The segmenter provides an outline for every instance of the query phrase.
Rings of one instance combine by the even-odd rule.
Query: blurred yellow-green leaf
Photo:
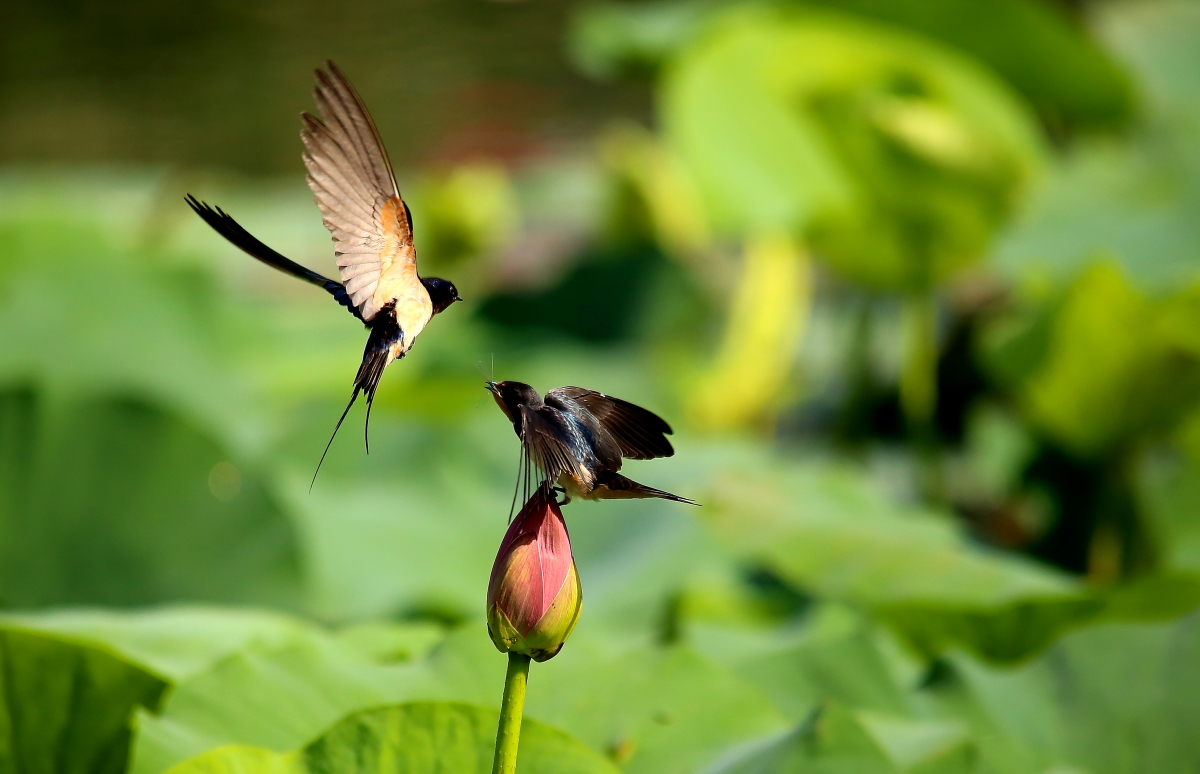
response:
[[[720,343],[715,349],[712,366],[688,379],[688,408],[694,425],[705,430],[727,430],[769,423],[785,395],[785,387],[811,305],[812,283],[811,258],[804,247],[784,234],[762,234],[747,240],[740,275],[733,293]]]
[[[1042,165],[1042,146],[1028,111],[1010,91],[985,70],[937,44],[898,30],[832,14],[758,9],[718,14],[666,70],[663,85],[663,118],[668,134],[700,184],[715,224],[726,230],[792,229],[807,234],[816,253],[842,273],[877,287],[924,289],[979,257],[993,231],[1002,224]]]

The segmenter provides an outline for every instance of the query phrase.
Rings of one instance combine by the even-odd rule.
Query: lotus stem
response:
[[[492,774],[515,774],[523,710],[530,660],[529,656],[511,652],[508,655],[508,664],[504,687],[501,711],[498,728]]]

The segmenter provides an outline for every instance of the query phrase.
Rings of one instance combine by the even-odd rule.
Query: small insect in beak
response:
[[[485,389],[495,394],[499,394],[499,389],[497,383],[493,381],[489,381],[485,383]]]

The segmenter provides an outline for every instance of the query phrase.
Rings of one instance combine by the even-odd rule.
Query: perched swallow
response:
[[[227,214],[188,195],[185,200],[200,217],[234,245],[268,265],[326,290],[370,331],[349,402],[335,428],[330,444],[360,392],[366,395],[365,441],[373,398],[383,372],[392,361],[404,357],[431,318],[462,298],[449,280],[418,276],[410,212],[399,192],[387,154],[366,107],[346,77],[331,61],[326,72],[317,68],[314,96],[323,120],[301,112],[307,180],[334,243],[341,282],[327,278],[284,257],[252,236]]]
[[[524,458],[538,467],[548,480],[563,488],[568,503],[573,496],[591,500],[630,498],[659,498],[696,505],[692,500],[638,483],[619,473],[623,458],[642,460],[673,456],[674,450],[665,436],[672,433],[670,426],[655,414],[632,403],[584,388],[568,386],[547,391],[544,399],[528,384],[512,381],[488,381],[486,386],[520,438]]]

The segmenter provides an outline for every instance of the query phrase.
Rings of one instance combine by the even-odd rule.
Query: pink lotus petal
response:
[[[488,592],[488,601],[503,611],[521,636],[528,634],[544,616],[570,576],[574,564],[565,522],[557,503],[540,488],[525,505],[510,526],[501,544],[491,575]]]

